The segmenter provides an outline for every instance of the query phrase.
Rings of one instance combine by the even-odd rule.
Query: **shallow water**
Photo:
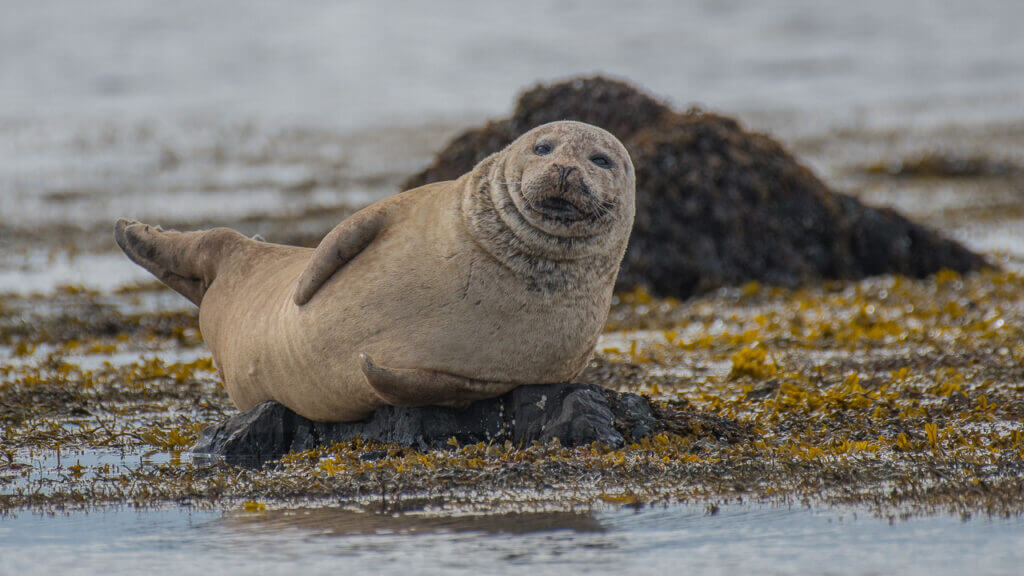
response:
[[[0,71],[0,292],[46,291],[70,282],[104,290],[138,278],[139,270],[122,258],[51,259],[53,250],[111,252],[110,225],[120,215],[181,227],[228,225],[276,241],[290,242],[299,231],[316,237],[342,217],[341,207],[360,205],[395,192],[405,177],[422,167],[453,133],[486,117],[508,114],[517,92],[537,82],[597,71],[625,77],[680,108],[699,103],[779,136],[832,184],[882,205],[894,205],[979,249],[1024,255],[1024,218],[1015,181],[988,182],[985,189],[953,183],[947,212],[978,204],[991,195],[1003,198],[993,217],[966,222],[937,213],[933,191],[847,176],[858,165],[936,149],[1024,161],[1024,36],[1018,33],[1024,5],[1014,0],[994,0],[979,6],[947,2],[866,0],[825,6],[804,0],[774,2],[650,1],[626,11],[616,2],[519,2],[515,11],[499,4],[467,2],[374,4],[369,2],[223,5],[129,1],[16,3],[0,1]]]
[[[732,112],[797,111],[805,122],[890,124],[894,118],[933,121],[965,116],[997,118],[1022,111],[1024,41],[1018,27],[1024,8],[1014,0],[990,0],[978,6],[952,2],[867,0],[823,5],[809,0],[786,0],[770,3],[714,0],[648,1],[626,9],[613,0],[555,2],[524,0],[511,9],[507,5],[456,0],[439,3],[306,2],[299,6],[271,3],[211,6],[207,3],[105,0],[84,6],[75,2],[17,3],[0,27],[0,102],[9,115],[144,116],[199,112],[357,127],[505,112],[517,90],[538,80],[596,71],[626,76],[683,106],[696,101]]]
[[[848,510],[821,511],[738,504],[720,505],[714,513],[708,505],[692,505],[571,512],[508,513],[493,515],[455,515],[424,512],[389,515],[333,508],[310,508],[261,512],[164,510],[143,512],[121,509],[54,517],[25,514],[0,520],[0,573],[78,574],[83,573],[270,574],[323,573],[329,572],[397,574],[418,573],[481,573],[482,565],[491,574],[598,572],[640,574],[694,573],[699,574],[1017,574],[1024,560],[1024,519],[962,519],[945,516],[891,521]]]

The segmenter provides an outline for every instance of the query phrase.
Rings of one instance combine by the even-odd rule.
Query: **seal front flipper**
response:
[[[336,226],[319,244],[299,278],[293,300],[299,306],[306,304],[332,275],[371,243],[384,226],[386,212],[376,205],[372,205],[348,218]]]
[[[360,357],[361,369],[367,381],[377,394],[389,404],[396,406],[425,406],[429,405],[460,406],[468,404],[476,400],[498,396],[519,386],[514,383],[481,381],[441,372],[428,370],[388,368],[375,364],[368,354],[362,353]]]

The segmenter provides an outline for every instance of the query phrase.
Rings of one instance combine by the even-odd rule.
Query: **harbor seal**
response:
[[[617,272],[627,244],[634,214],[635,173],[627,150],[611,133],[587,124],[564,121],[539,126],[484,160],[462,177],[409,190],[366,207],[332,229],[315,250],[252,240],[228,228],[182,233],[120,218],[114,227],[115,240],[128,257],[200,307],[199,324],[231,399],[242,411],[271,399],[314,421],[351,421],[365,419],[379,406],[461,405],[504,393],[520,385],[569,382],[586,367],[609,310]]]

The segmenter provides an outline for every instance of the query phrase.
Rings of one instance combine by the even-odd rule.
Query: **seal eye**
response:
[[[549,154],[552,150],[552,145],[545,143],[535,144],[533,151],[537,156],[543,156]]]
[[[590,161],[596,165],[602,168],[609,169],[612,167],[612,163],[608,157],[602,154],[598,154],[591,157]]]

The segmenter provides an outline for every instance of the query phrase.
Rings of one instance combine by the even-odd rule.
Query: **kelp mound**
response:
[[[833,192],[778,142],[765,135],[747,131],[734,119],[694,109],[681,114],[629,84],[597,76],[535,87],[521,95],[512,116],[463,133],[439,153],[433,164],[407,181],[406,188],[456,178],[536,125],[557,120],[576,120],[604,127],[622,140],[631,154],[637,173],[637,214],[631,241],[618,278],[619,291],[642,286],[660,296],[688,297],[717,287],[754,281],[790,287],[818,279],[855,279],[888,273],[924,277],[946,268],[963,273],[985,266],[983,258],[888,209],[868,207],[855,198]]]
[[[496,398],[476,402],[465,409],[438,407],[407,408],[387,406],[379,409],[366,422],[324,423],[311,421],[274,402],[266,402],[207,429],[191,451],[200,457],[219,456],[231,464],[253,467],[279,458],[288,452],[310,450],[360,438],[424,450],[446,446],[510,441],[519,445],[550,442],[556,437],[563,446],[585,445],[597,442],[616,449],[647,436],[655,425],[655,416],[647,399],[636,394],[620,393],[593,385],[556,385],[524,386]]]

